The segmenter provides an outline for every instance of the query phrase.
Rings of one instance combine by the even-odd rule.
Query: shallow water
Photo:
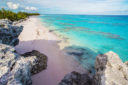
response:
[[[95,57],[96,55],[101,53],[105,53],[109,51],[113,51],[119,55],[123,62],[127,61],[128,59],[128,16],[113,16],[91,15],[42,15],[44,16],[40,16],[43,22],[44,26],[45,26],[49,29],[64,36],[68,38],[72,44],[72,46],[70,46],[70,50],[71,49],[76,49],[77,47],[78,53],[73,53],[75,52],[74,51],[70,53],[68,54],[75,56],[75,59],[79,61],[83,66],[87,67],[86,66],[90,61],[91,63],[89,64],[94,64]],[[83,52],[80,57],[80,55],[78,55],[81,47],[81,49],[85,49],[89,48],[88,53],[87,52]],[[89,56],[86,55],[89,54]],[[66,47],[65,49],[67,49]]]

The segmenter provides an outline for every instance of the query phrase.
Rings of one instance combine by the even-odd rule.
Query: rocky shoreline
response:
[[[12,24],[14,23],[8,20],[0,20],[0,85],[32,85],[31,75],[38,73],[43,70],[46,69],[47,65],[47,56],[39,52],[34,50],[31,52],[26,53],[22,55],[18,54],[15,49],[14,46],[16,46],[19,42],[18,36],[19,36],[23,29],[23,26],[16,26]]]
[[[58,85],[128,85],[128,62],[123,63],[117,54],[111,51],[105,54],[101,54],[96,57],[95,66],[95,74],[88,73],[82,74],[81,74],[77,72],[73,72],[69,74],[67,74],[64,78]]]
[[[22,31],[23,30],[23,26],[15,26],[15,23],[19,23],[17,22],[14,23],[8,20],[4,19],[5,20],[0,20],[0,85],[32,85],[32,83],[31,76],[40,72],[46,69],[47,67],[47,63],[48,59],[46,55],[43,54],[38,51],[34,50],[33,51],[22,54],[22,55],[17,53],[14,47],[14,46],[18,45],[19,41],[18,37]],[[128,62],[124,63],[121,60],[117,54],[111,51],[105,54],[101,54],[96,57],[95,66],[95,73],[93,73],[90,71],[87,72],[82,74],[74,71],[68,74],[64,77],[60,83],[58,81],[58,85],[128,85]]]

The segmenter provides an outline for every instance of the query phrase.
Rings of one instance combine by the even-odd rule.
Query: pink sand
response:
[[[16,46],[16,49],[18,53],[22,54],[26,52],[28,52],[32,50],[37,50],[46,55],[47,55],[48,59],[48,65],[47,69],[33,76],[32,77],[32,81],[33,85],[57,85],[65,75],[65,74],[69,73],[73,71],[83,72],[84,71],[78,63],[70,57],[65,55],[63,51],[60,48],[66,47],[67,43],[61,42],[59,42],[63,40],[57,37],[57,36],[50,32],[49,31],[49,30],[42,25],[42,23],[38,17],[30,17],[28,20],[23,22],[17,25],[23,25],[24,27],[23,31],[20,35],[19,37],[20,41],[19,45]]]

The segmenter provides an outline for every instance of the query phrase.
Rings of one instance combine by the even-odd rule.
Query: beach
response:
[[[17,52],[21,54],[24,54],[25,52],[29,52],[33,50],[37,50],[42,53],[46,55],[48,58],[48,64],[47,69],[33,76],[32,77],[32,81],[33,85],[57,85],[65,75],[73,71],[82,72],[86,71],[81,67],[79,63],[78,63],[70,56],[66,55],[64,51],[62,49],[68,45],[68,42],[66,42],[61,38],[57,36],[53,33],[49,31],[46,27],[43,26],[41,21],[39,17],[31,17],[25,21],[22,22],[18,24],[19,26],[22,25],[24,27],[22,32],[19,37],[20,43],[15,47]]]

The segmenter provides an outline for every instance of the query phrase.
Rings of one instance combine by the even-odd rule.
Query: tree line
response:
[[[2,8],[0,11],[0,19],[8,19],[12,21],[17,21],[21,19],[25,19],[29,17],[30,16],[37,15],[41,15],[38,13],[32,13],[22,12],[18,12],[16,13],[12,11],[8,10],[6,10]]]

